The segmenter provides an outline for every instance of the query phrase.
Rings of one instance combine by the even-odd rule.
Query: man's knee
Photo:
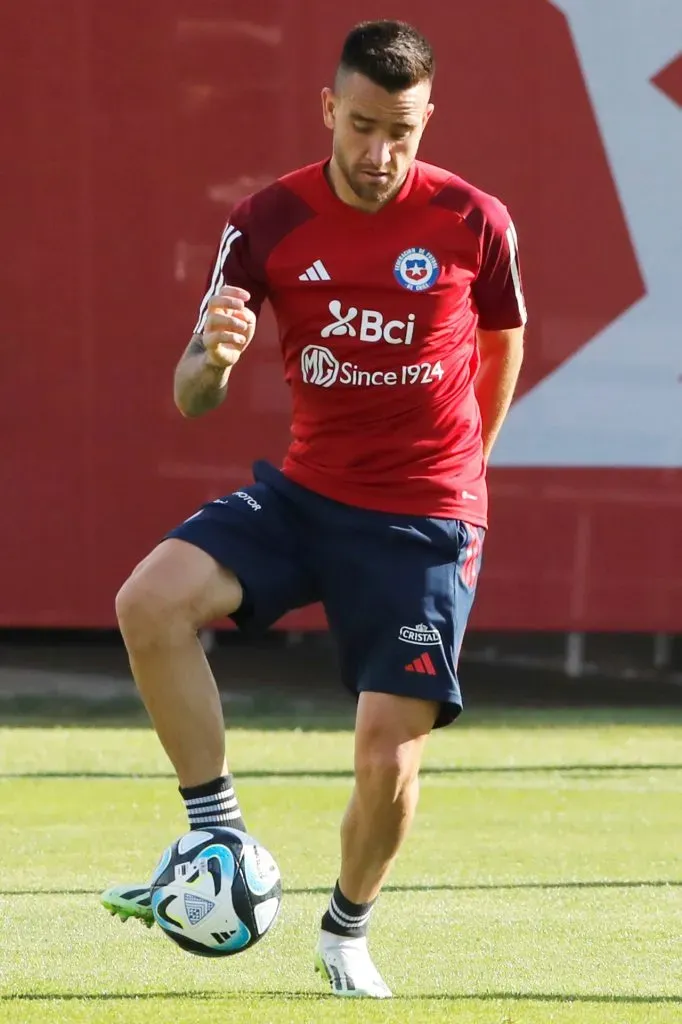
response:
[[[355,756],[355,770],[356,786],[360,792],[379,800],[394,802],[407,792],[417,779],[420,765],[422,744],[417,740],[405,740],[378,723],[374,728],[363,730],[362,735],[357,737]]]
[[[241,587],[236,577],[219,567],[205,552],[179,541],[167,541],[138,565],[117,594],[115,604],[117,619],[127,646],[147,646],[171,635],[180,638],[189,632],[195,632],[209,621],[230,614],[239,607],[242,598]]]
[[[355,760],[356,784],[359,790],[387,799],[395,800],[408,791],[417,780],[423,749],[437,713],[437,705],[421,701],[413,701],[385,694],[363,693],[360,699],[356,729]]]
[[[417,777],[418,767],[401,755],[401,751],[390,745],[378,744],[357,749],[355,761],[355,776],[356,788],[361,796],[374,800],[393,803],[400,799]]]
[[[142,644],[152,642],[161,634],[182,625],[184,619],[189,627],[188,609],[181,593],[173,593],[163,587],[157,575],[148,571],[143,562],[133,572],[123,585],[116,596],[115,607],[119,627],[127,644],[138,647]]]

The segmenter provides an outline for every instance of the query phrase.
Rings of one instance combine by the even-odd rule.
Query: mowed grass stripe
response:
[[[674,879],[640,880],[602,880],[580,881],[507,882],[478,884],[453,884],[437,882],[411,885],[384,885],[383,893],[426,892],[462,892],[548,889],[606,889],[677,888],[682,887],[682,880]],[[0,897],[34,897],[46,895],[71,896],[98,896],[99,889],[28,889],[26,890],[0,890]],[[328,894],[330,886],[313,886],[301,888],[292,888],[284,886],[285,896]]]
[[[456,775],[578,773],[596,774],[654,772],[660,771],[682,772],[682,763],[615,763],[606,764],[579,763],[573,764],[521,765],[486,765],[472,766],[460,765],[438,766],[425,764],[421,772],[422,777]],[[0,779],[25,779],[70,780],[75,779],[112,780],[148,780],[175,779],[173,772],[95,771],[82,770],[70,771],[48,771],[0,772]],[[285,780],[332,779],[352,779],[353,773],[351,769],[324,770],[311,768],[298,770],[276,769],[240,770],[237,777],[242,780],[258,780],[281,779]]]
[[[460,1024],[639,1024],[674,1024],[678,1011],[675,1005],[638,999],[613,1001],[608,996],[575,1001],[549,992],[546,998],[525,998],[520,994],[471,997],[400,999],[378,1005],[311,996],[304,992],[251,996],[233,996],[210,993],[186,996],[158,993],[148,997],[85,999],[69,994],[62,998],[4,1003],[2,1024],[42,1024],[45,1020],[59,1024],[165,1024],[215,1024],[216,1020],[233,1024],[249,1021],[259,1024],[404,1024],[440,1024],[444,1022]]]

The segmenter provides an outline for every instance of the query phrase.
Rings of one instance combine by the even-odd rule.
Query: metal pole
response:
[[[565,667],[565,674],[571,678],[578,678],[583,675],[585,646],[585,634],[581,632],[570,632],[566,638]]]
[[[656,633],[653,638],[653,664],[656,669],[665,669],[669,667],[671,663],[672,653],[672,638],[670,634],[662,633]]]

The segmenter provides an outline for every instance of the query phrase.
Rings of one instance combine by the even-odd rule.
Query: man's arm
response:
[[[498,200],[488,197],[484,208],[481,229],[481,265],[472,289],[479,315],[477,335],[480,364],[474,387],[481,414],[483,451],[486,464],[512,401],[523,359],[524,331],[527,315],[520,270],[516,232],[507,210]]]
[[[481,414],[484,459],[487,465],[491,451],[511,404],[523,359],[524,326],[503,330],[478,330],[477,335],[481,363],[475,382],[475,391]]]
[[[198,417],[220,405],[225,397],[231,368],[211,365],[206,362],[206,348],[202,335],[193,335],[175,370],[174,385],[174,399],[176,406],[183,416],[190,418]]]
[[[206,277],[206,288],[191,339],[176,367],[174,381],[174,398],[176,406],[185,417],[197,417],[219,406],[225,398],[229,376],[234,365],[253,338],[258,313],[267,293],[267,286],[261,260],[254,259],[251,244],[255,230],[251,213],[251,202],[247,199],[234,209],[220,239]]]
[[[221,287],[219,292],[207,301],[202,333],[194,333],[188,346],[176,367],[174,383],[174,403],[185,417],[197,417],[221,404],[225,396],[231,370],[253,338],[256,326],[256,314],[245,305],[251,298],[249,291],[229,285]]]

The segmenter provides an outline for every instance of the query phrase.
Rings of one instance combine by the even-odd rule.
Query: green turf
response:
[[[347,715],[291,720],[285,715],[230,732],[230,751],[248,824],[280,861],[286,892],[282,914],[273,932],[251,951],[221,963],[183,955],[159,930],[110,919],[97,904],[97,892],[110,882],[145,879],[162,848],[185,828],[173,777],[152,733],[139,723],[34,726],[27,718],[0,728],[0,1020],[1,1024],[131,1022],[305,1024],[332,1022],[456,1022],[462,1024],[672,1024],[682,1018],[682,847],[679,830],[682,787],[682,711],[660,709],[650,712],[502,712],[474,715],[434,736],[428,753],[418,822],[375,913],[371,942],[376,961],[398,998],[388,1003],[343,1003],[330,997],[310,969],[316,928],[337,868],[338,822],[350,789],[352,742]]]

